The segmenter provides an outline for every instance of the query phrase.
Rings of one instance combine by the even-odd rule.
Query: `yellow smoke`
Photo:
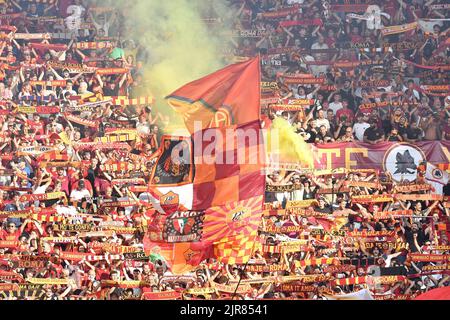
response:
[[[272,125],[268,133],[268,141],[267,145],[269,154],[279,156],[279,162],[286,162],[299,163],[306,167],[313,168],[314,164],[314,156],[311,148],[303,139],[303,138],[296,133],[294,128],[290,125],[288,121],[282,118],[276,118],[272,123]]]
[[[225,8],[220,5],[220,1],[204,0],[113,0],[99,0],[98,6],[110,5],[122,11],[126,16],[125,26],[127,31],[123,36],[123,40],[128,38],[138,40],[143,47],[147,48],[150,56],[147,64],[144,68],[144,77],[145,87],[156,99],[156,111],[170,117],[169,126],[173,128],[184,128],[184,124],[180,116],[173,111],[163,98],[185,84],[202,77],[219,69],[224,66],[220,53],[221,36],[224,32],[224,24],[219,25],[214,28],[204,22],[203,18],[213,15],[221,16]]]

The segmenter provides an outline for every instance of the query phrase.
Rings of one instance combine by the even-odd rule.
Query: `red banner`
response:
[[[299,12],[300,5],[296,5],[291,7],[286,8],[276,11],[262,13],[262,16],[267,19],[274,19],[283,18],[289,15],[293,15]]]
[[[96,70],[96,74],[101,75],[105,75],[120,74],[124,74],[130,71],[126,68],[100,68]]]
[[[450,255],[446,255],[426,254],[419,254],[413,253],[415,254],[410,254],[412,261],[430,262],[443,261],[450,261]]]
[[[284,83],[287,84],[322,84],[325,82],[325,78],[301,78],[288,77],[284,78]]]
[[[57,86],[61,87],[66,85],[66,80],[55,80],[51,81],[30,81],[30,85],[51,86]]]
[[[450,163],[450,141],[434,141],[432,142],[419,142],[414,145],[406,143],[384,142],[378,143],[374,145],[362,143],[335,143],[312,145],[314,156],[314,167],[317,169],[328,169],[328,170],[340,168],[353,169],[372,169],[390,172],[393,178],[396,182],[409,180],[413,181],[417,178],[418,168],[422,161],[426,161],[432,164]],[[280,162],[284,161],[280,155]]]
[[[369,5],[367,4],[334,4],[329,7],[331,7],[331,11],[336,12],[365,12],[367,9]]]
[[[110,42],[80,42],[74,44],[74,48],[85,50],[86,49],[92,50],[99,49],[105,49],[105,48],[109,49],[114,47],[114,43]]]
[[[175,300],[181,298],[182,294],[180,292],[174,291],[166,291],[164,292],[144,292],[142,298],[144,300]]]
[[[280,22],[280,26],[285,27],[297,26],[301,25],[316,26],[321,26],[323,25],[323,21],[320,19],[301,19],[303,20],[298,20],[284,21]]]
[[[349,232],[348,231],[347,236],[352,237],[359,237],[363,238],[370,237],[394,237],[395,235],[395,231],[369,231],[363,230],[365,231],[355,231]]]

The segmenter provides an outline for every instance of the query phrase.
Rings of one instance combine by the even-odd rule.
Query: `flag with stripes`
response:
[[[161,155],[153,169],[150,181],[151,200],[159,211],[163,213],[162,206],[170,204],[171,198],[165,196],[173,192],[179,199],[179,204],[188,210],[204,210],[227,204],[237,203],[263,195],[265,188],[265,176],[263,170],[265,163],[265,153],[264,140],[259,120],[244,125],[225,128],[214,128],[202,130],[190,138],[165,136],[162,140],[160,151]],[[212,143],[207,141],[207,137],[217,139]]]
[[[150,200],[158,212],[157,217],[149,227],[149,236],[146,242],[146,251],[156,247],[172,268],[172,272],[189,270],[206,258],[213,257],[225,263],[246,263],[251,256],[257,236],[257,231],[261,220],[265,182],[265,149],[260,120],[260,72],[259,57],[243,63],[233,65],[184,86],[168,97],[169,104],[184,115],[186,126],[191,133],[191,138],[167,136],[163,137],[160,149],[160,155],[150,177]],[[193,241],[170,243],[181,239],[190,239]]]

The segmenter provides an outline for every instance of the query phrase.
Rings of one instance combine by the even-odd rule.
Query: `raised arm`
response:
[[[426,209],[425,214],[427,217],[439,203],[439,200],[436,200],[430,207]]]
[[[54,71],[54,68],[52,66],[48,65],[48,66],[50,70],[54,75],[57,80],[64,80],[64,78],[59,75],[55,69]]]

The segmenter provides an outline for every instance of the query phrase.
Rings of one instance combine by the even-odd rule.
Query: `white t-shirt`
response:
[[[302,4],[304,3],[304,0],[287,0],[287,4],[289,5]],[[300,11],[301,14],[303,12],[301,7],[299,11]]]
[[[319,44],[321,43],[315,42],[317,43],[312,44],[311,48],[312,50],[321,49],[319,50],[329,49],[329,46],[325,43]],[[327,58],[327,54],[321,53],[315,53],[313,55],[316,60],[324,60]]]
[[[65,19],[65,20],[67,28],[72,31],[77,31],[80,27],[82,20],[82,18],[81,18],[85,11],[85,9],[83,6],[75,5],[70,5],[67,9],[66,13],[70,15]]]
[[[358,140],[361,141],[365,140],[364,139],[364,135],[365,131],[371,126],[368,123],[364,122],[362,123],[355,123],[353,127],[353,132]]]
[[[418,91],[414,89],[413,90],[413,94],[417,100],[420,100],[420,95]],[[406,92],[408,89],[406,86],[403,86],[403,92]]]
[[[330,103],[329,104],[329,108],[327,109],[333,110],[335,116],[338,113],[336,112],[343,108],[342,102],[332,102]]]
[[[84,198],[90,198],[91,196],[88,190],[87,189],[79,190],[76,189],[72,191],[70,195],[70,198],[76,201],[78,201]]]
[[[294,95],[295,100],[296,99],[313,99],[313,95],[311,94],[304,95],[300,95],[296,93]]]
[[[289,193],[289,200],[292,201],[296,201],[303,200],[304,193],[304,189],[300,190],[295,190]]]
[[[58,123],[56,123],[56,129],[57,133],[62,133],[60,132],[64,131],[64,128],[62,124]]]
[[[317,129],[318,128],[322,127],[320,126],[325,126],[328,132],[329,129],[330,131],[330,124],[328,120],[329,119],[317,119],[316,122]]]
[[[302,56],[304,61],[307,62],[315,61],[315,58],[313,56],[305,54],[305,55]],[[307,67],[307,65],[306,64],[302,62],[300,65],[301,67],[306,69]]]
[[[79,5],[71,5],[67,7],[66,12],[68,14],[72,16],[82,16],[86,10],[83,6]]]
[[[311,49],[329,49],[329,46],[325,43],[321,44],[317,42],[315,43],[311,46]]]
[[[312,72],[316,77],[326,73],[328,68],[328,65],[311,65],[310,67]],[[321,45],[317,42],[311,46],[311,49],[329,49],[329,47],[325,42]],[[322,61],[320,60],[325,60],[327,55],[322,53],[318,53],[313,55],[315,60]]]
[[[46,193],[47,187],[45,184],[44,185],[37,187],[33,193],[34,194],[42,194]]]

